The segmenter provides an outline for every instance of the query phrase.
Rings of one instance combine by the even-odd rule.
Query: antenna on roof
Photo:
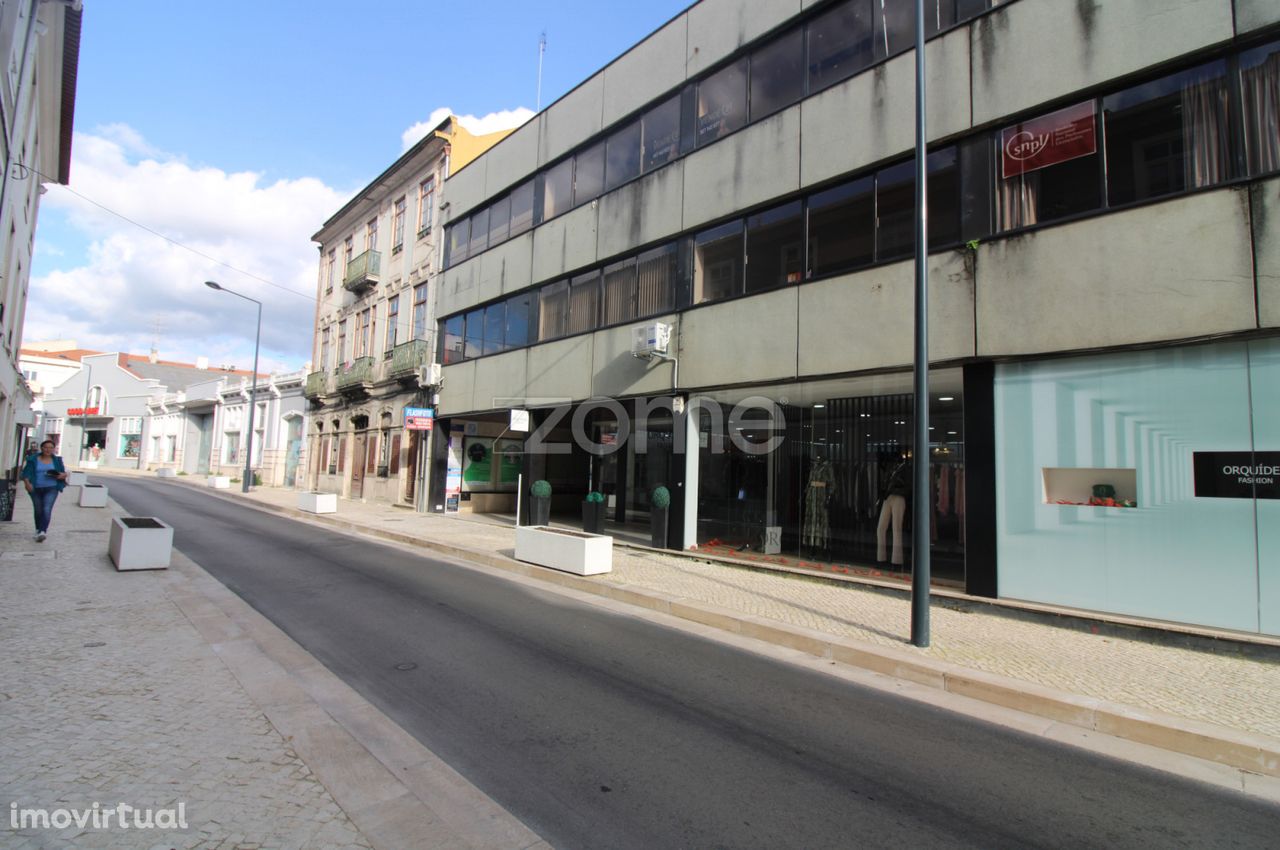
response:
[[[540,35],[539,44],[539,51],[537,81],[536,106],[535,112],[540,112],[543,62],[543,58],[545,54],[547,41],[545,29]]]

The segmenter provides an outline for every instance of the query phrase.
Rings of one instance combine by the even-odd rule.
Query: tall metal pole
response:
[[[914,384],[913,511],[912,550],[913,561],[911,643],[919,648],[930,645],[930,621],[929,592],[931,577],[930,552],[930,512],[931,508],[928,367],[928,266],[926,109],[925,86],[925,25],[923,0],[916,0],[916,140],[915,153],[916,175]]]
[[[256,398],[262,306],[260,302],[255,302],[257,306],[257,325],[255,335],[255,345],[248,419],[248,432],[246,444],[246,460],[245,471],[242,483],[242,493],[249,493],[252,480],[252,460],[254,437],[254,418],[256,406]]]

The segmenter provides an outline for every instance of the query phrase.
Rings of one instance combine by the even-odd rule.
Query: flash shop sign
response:
[[[1280,499],[1280,451],[1258,452],[1193,452],[1193,463],[1195,486],[1195,496],[1199,498],[1243,498]]]

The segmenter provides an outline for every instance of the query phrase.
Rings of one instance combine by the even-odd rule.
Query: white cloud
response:
[[[189,361],[207,355],[212,363],[251,367],[257,308],[250,302],[203,286],[208,278],[262,303],[262,369],[300,369],[310,357],[318,260],[310,236],[348,197],[311,177],[264,184],[259,173],[228,173],[214,167],[189,165],[174,157],[156,154],[141,136],[125,125],[115,125],[98,134],[75,134],[71,189],[120,214],[115,215],[59,187],[52,186],[41,205],[61,215],[89,244],[83,264],[69,266],[54,262],[55,270],[34,279],[23,333],[26,340],[74,338],[81,347],[146,354],[154,343],[163,359]],[[192,249],[187,250],[119,217],[126,217]],[[249,273],[245,274],[222,266],[217,260]]]
[[[481,135],[519,127],[536,114],[528,108],[519,107],[513,110],[504,110],[487,114],[478,118],[473,115],[458,116],[461,125],[472,134]],[[425,121],[416,123],[402,133],[402,152],[406,151],[453,113],[447,106],[433,110]]]

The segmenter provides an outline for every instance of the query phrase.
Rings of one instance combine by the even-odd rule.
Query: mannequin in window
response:
[[[805,507],[802,543],[809,551],[810,557],[826,551],[829,544],[830,531],[828,507],[832,493],[834,478],[831,462],[821,457],[816,457],[811,468],[805,495]]]
[[[887,476],[883,489],[882,504],[876,533],[877,545],[877,561],[883,564],[887,559],[892,565],[900,566],[904,565],[903,538],[903,524],[907,511],[908,499],[911,494],[911,464],[908,458],[902,457]],[[887,534],[892,525],[892,553],[888,555]]]

